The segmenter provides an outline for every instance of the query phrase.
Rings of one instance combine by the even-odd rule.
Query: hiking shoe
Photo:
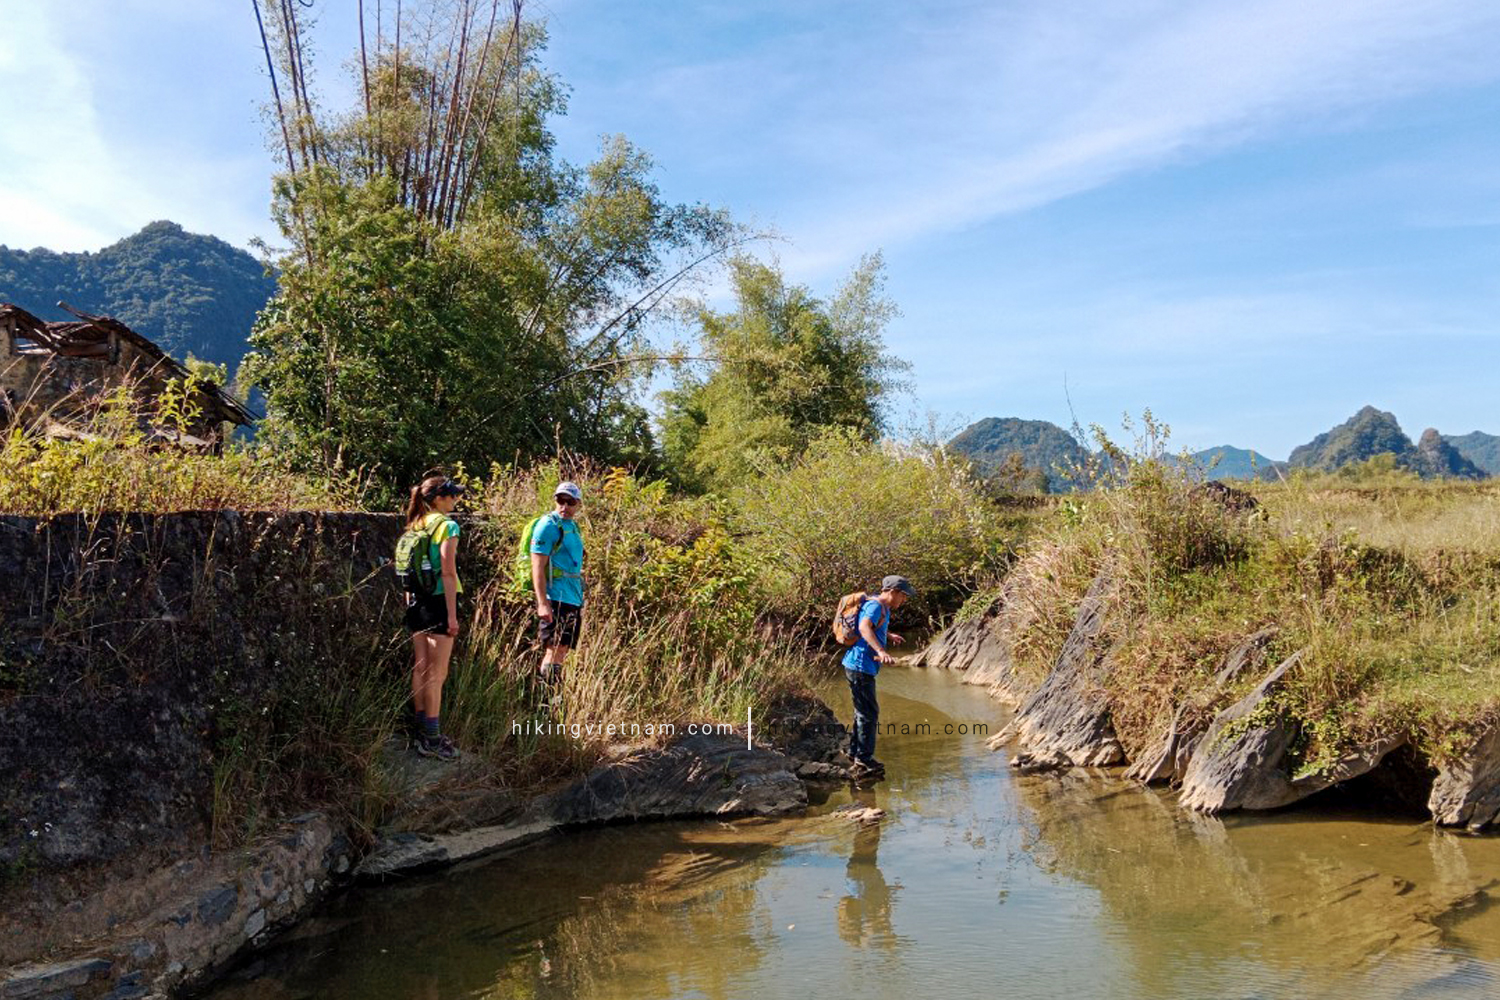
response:
[[[451,761],[457,759],[459,752],[455,744],[445,736],[440,735],[434,738],[424,738],[417,744],[417,751],[420,755],[446,761]]]

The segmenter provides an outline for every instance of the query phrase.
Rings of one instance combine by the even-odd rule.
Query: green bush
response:
[[[749,549],[732,537],[719,502],[673,495],[664,482],[638,479],[622,468],[607,469],[572,460],[520,472],[497,466],[484,480],[470,478],[476,526],[461,548],[461,567],[479,562],[490,582],[474,590],[474,625],[458,659],[486,675],[508,677],[494,692],[525,681],[541,657],[531,644],[536,620],[531,597],[515,598],[506,586],[522,528],[531,518],[551,508],[551,489],[563,477],[579,483],[586,499],[578,518],[587,548],[584,634],[566,673],[564,696],[570,719],[629,719],[681,722],[693,718],[740,719],[748,706],[764,705],[783,689],[799,685],[802,657],[790,637],[773,634],[760,612]],[[488,709],[466,713],[477,725]]]
[[[934,614],[956,607],[975,581],[991,576],[1009,558],[1018,523],[982,496],[967,462],[943,451],[914,445],[870,444],[852,434],[832,433],[817,439],[803,456],[786,468],[768,467],[754,481],[732,492],[728,514],[732,529],[750,551],[756,570],[759,604],[788,619],[830,617],[839,596],[857,589],[878,588],[882,576],[896,572],[911,579],[919,594],[914,610]]]

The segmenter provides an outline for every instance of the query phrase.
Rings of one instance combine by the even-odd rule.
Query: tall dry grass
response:
[[[584,631],[564,670],[558,723],[630,727],[715,720],[743,721],[747,711],[767,706],[782,693],[805,685],[808,654],[803,637],[778,630],[757,605],[754,572],[747,553],[730,536],[714,501],[673,496],[662,483],[637,480],[622,469],[605,469],[576,461],[524,471],[498,469],[485,481],[473,480],[474,529],[463,547],[464,565],[479,566],[483,582],[473,589],[473,625],[457,656],[449,703],[455,732],[470,745],[515,756],[546,752],[583,764],[620,737],[600,728],[562,743],[516,736],[513,723],[538,719],[534,673],[542,653],[535,640],[536,621],[531,596],[512,594],[509,583],[521,531],[530,519],[551,508],[551,488],[563,477],[579,482],[586,498],[577,519],[587,547]]]

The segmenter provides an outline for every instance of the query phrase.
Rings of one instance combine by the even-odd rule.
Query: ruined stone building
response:
[[[0,426],[17,420],[35,425],[52,436],[85,436],[88,413],[101,397],[129,381],[143,416],[142,423],[157,439],[185,445],[218,448],[224,425],[249,425],[254,416],[220,386],[204,383],[195,398],[199,415],[186,426],[186,436],[175,429],[152,426],[153,405],[171,381],[187,379],[188,371],[151,341],[113,318],[87,315],[60,303],[77,321],[45,322],[18,306],[0,302]]]

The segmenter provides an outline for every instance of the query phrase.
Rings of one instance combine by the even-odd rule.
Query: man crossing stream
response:
[[[847,754],[852,761],[851,770],[856,777],[864,776],[875,777],[884,774],[884,765],[874,757],[879,710],[876,695],[876,678],[881,664],[893,662],[893,658],[887,650],[887,643],[897,645],[905,641],[899,634],[889,633],[890,615],[916,593],[908,579],[899,575],[888,575],[883,579],[880,593],[876,596],[866,596],[859,606],[854,642],[842,659],[853,702],[854,722]]]

